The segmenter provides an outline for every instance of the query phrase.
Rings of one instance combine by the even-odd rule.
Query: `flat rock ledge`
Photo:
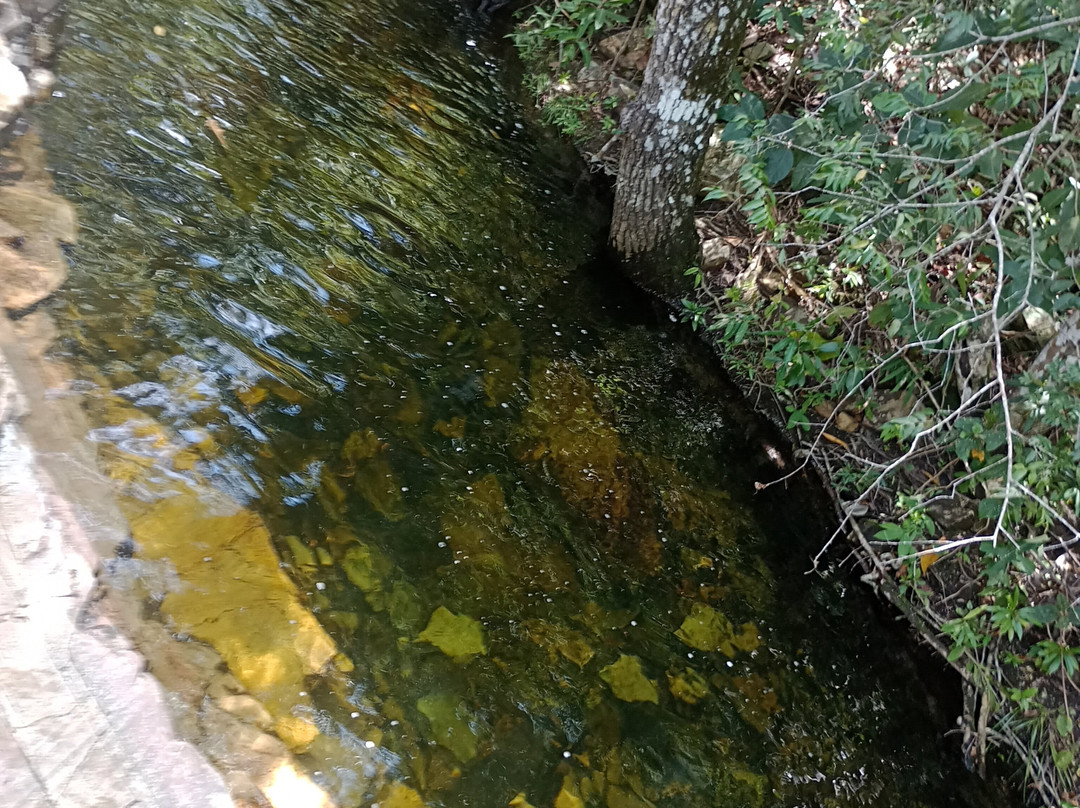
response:
[[[75,209],[54,193],[35,131],[22,128],[0,153],[0,808],[188,808],[328,808],[334,801],[310,778],[282,737],[294,724],[309,728],[289,715],[276,722],[230,670],[227,661],[206,642],[180,641],[166,623],[147,617],[141,576],[174,576],[167,564],[132,557],[132,530],[99,463],[97,448],[85,439],[89,428],[66,366],[44,356],[58,331],[43,303],[63,284],[68,266],[60,245],[77,241]],[[4,21],[5,0],[0,0],[0,32]]]
[[[115,624],[92,606],[97,596],[98,538],[89,534],[72,504],[39,461],[39,452],[23,425],[32,408],[8,356],[13,338],[9,324],[0,317],[0,405],[0,805],[24,808],[67,806],[74,808],[134,806],[229,808],[234,804],[223,778],[194,746],[175,737],[166,691],[146,670],[146,662]]]
[[[92,607],[101,600],[97,574],[101,550],[123,536],[121,524],[87,517],[57,483],[61,478],[42,464],[42,447],[27,431],[39,403],[41,390],[25,390],[24,377],[34,377],[19,360],[24,353],[39,354],[50,335],[36,316],[13,328],[0,309],[0,808],[231,807],[235,804],[223,778],[193,745],[176,737],[168,694],[146,668],[146,662],[106,613]],[[67,271],[59,242],[74,241],[74,215],[67,203],[51,194],[48,185],[25,175],[24,182],[0,187],[0,279],[0,307],[15,311],[32,307],[58,288]],[[0,143],[10,140],[24,106],[51,86],[52,41],[60,19],[59,0],[0,0]],[[41,424],[59,458],[68,434],[59,423]]]

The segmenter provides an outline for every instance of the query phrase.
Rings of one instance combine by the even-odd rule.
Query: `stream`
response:
[[[711,356],[637,294],[600,256],[605,212],[573,154],[531,118],[506,44],[454,2],[384,0],[73,0],[53,98],[35,113],[58,190],[78,206],[81,226],[68,285],[51,307],[62,334],[55,352],[71,369],[117,493],[143,516],[162,502],[179,502],[188,516],[221,495],[266,528],[280,568],[336,648],[337,674],[283,677],[268,709],[309,774],[344,805],[416,806],[385,784],[404,783],[429,806],[963,806],[1007,805],[1007,798],[963,769],[951,726],[956,688],[850,574],[805,575],[829,529],[816,492],[803,478],[756,493],[754,482],[778,477],[792,460],[729,386]],[[237,630],[168,598],[169,582],[143,583],[150,611],[228,654]],[[183,571],[218,554],[202,527],[155,552],[135,534],[135,559],[154,553]],[[291,640],[267,621],[266,645]]]

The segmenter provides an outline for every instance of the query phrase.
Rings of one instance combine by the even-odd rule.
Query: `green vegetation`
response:
[[[841,521],[829,545],[848,538],[866,579],[907,613],[919,632],[961,672],[973,692],[965,722],[965,754],[980,768],[988,741],[1014,750],[1023,762],[1033,791],[1048,805],[1074,805],[1080,786],[1080,747],[1074,711],[1080,662],[1080,560],[1073,550],[1080,536],[1080,374],[1075,347],[1053,348],[1054,331],[1077,333],[1080,304],[1080,2],[960,3],[946,11],[923,0],[857,4],[765,4],[748,34],[730,103],[720,108],[698,227],[708,233],[702,265],[686,271],[693,288],[683,302],[683,317],[717,347],[732,374],[759,400],[773,399],[803,451],[804,462],[829,479]],[[584,4],[539,4],[514,37],[535,71],[548,65],[540,21],[557,18],[558,68],[565,82],[603,40],[626,30],[630,9],[600,0],[587,6],[612,13],[601,26],[584,25]],[[557,98],[537,81],[543,105],[572,104],[574,87]],[[643,2],[633,24],[647,26],[651,5]],[[616,55],[606,69],[629,74]]]
[[[617,133],[620,106],[636,88],[628,81],[612,86],[613,74],[594,62],[594,53],[598,45],[615,31],[627,28],[631,21],[628,15],[637,7],[632,0],[570,0],[553,4],[539,3],[529,8],[528,17],[509,35],[528,68],[527,84],[538,99],[542,118],[589,153],[597,151]],[[632,52],[627,43],[610,39],[597,55],[605,61],[616,55],[622,57]],[[638,31],[642,16],[639,9],[633,30]],[[651,24],[641,37],[651,36]]]

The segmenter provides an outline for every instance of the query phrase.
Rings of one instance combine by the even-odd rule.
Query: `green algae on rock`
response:
[[[730,621],[720,612],[701,602],[695,602],[692,606],[689,614],[675,633],[678,638],[686,644],[698,650],[711,652],[720,651],[729,657],[734,657],[737,650],[751,651],[757,648],[759,641],[757,630],[753,624],[745,623],[737,634]]]
[[[608,684],[613,694],[622,701],[633,702],[651,702],[658,705],[658,692],[656,683],[644,675],[640,659],[635,656],[622,654],[618,660],[600,671],[600,678]]]
[[[487,653],[482,627],[478,621],[465,615],[455,614],[441,605],[433,613],[428,625],[418,636],[419,641],[432,644],[448,656],[456,660],[465,660],[478,654],[482,655]]]
[[[667,677],[670,691],[673,696],[691,705],[695,704],[707,696],[710,691],[707,680],[700,674],[692,668],[687,667],[680,672],[667,671]]]
[[[417,703],[417,708],[430,722],[434,740],[454,754],[461,763],[467,763],[477,756],[477,740],[471,728],[461,699],[447,694],[435,694],[420,698]]]

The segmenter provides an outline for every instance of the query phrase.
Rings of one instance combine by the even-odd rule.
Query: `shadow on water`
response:
[[[928,806],[1004,804],[1004,799],[963,771],[935,701],[940,672],[913,662],[904,639],[847,579],[803,575],[825,532],[806,483],[755,495],[752,482],[775,472],[764,448],[773,436],[744,409],[707,353],[590,261],[605,212],[584,193],[579,165],[520,109],[501,43],[485,39],[477,21],[451,4],[370,0],[148,0],[135,11],[116,0],[76,0],[55,98],[41,116],[59,188],[80,205],[83,231],[69,287],[56,307],[65,331],[64,352],[82,379],[97,439],[123,450],[135,439],[124,412],[150,414],[186,460],[138,472],[183,485],[197,475],[262,516],[290,576],[353,666],[345,691],[319,695],[318,730],[353,745],[350,722],[360,715],[381,755],[370,771],[329,770],[314,750],[300,756],[333,790],[365,805],[375,799],[375,776],[406,781],[431,805],[504,806],[521,791],[535,805],[680,806]],[[143,478],[130,474],[116,483],[137,496]]]

